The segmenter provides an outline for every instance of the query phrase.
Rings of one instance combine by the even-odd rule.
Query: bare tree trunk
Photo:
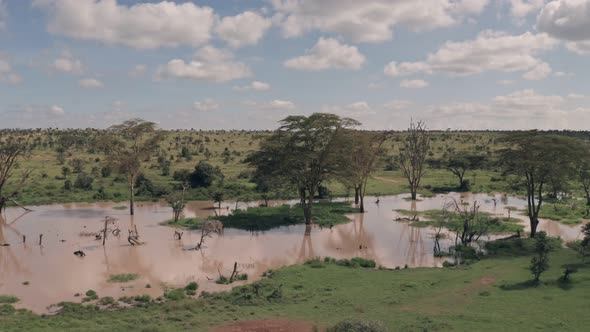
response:
[[[355,204],[359,205],[359,198],[360,200],[359,193],[360,189],[359,186],[355,185],[354,189],[355,191]]]
[[[539,221],[537,216],[531,216],[530,219],[530,226],[531,230],[530,235],[531,238],[534,238],[536,234]]]

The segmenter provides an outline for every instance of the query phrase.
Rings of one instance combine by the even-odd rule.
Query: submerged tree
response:
[[[11,140],[7,141],[0,141],[0,211],[5,208],[7,202],[12,202],[18,205],[14,200],[27,183],[30,178],[32,171],[31,169],[23,170],[20,175],[16,175],[15,171],[18,167],[19,161],[26,157],[29,151],[28,144],[24,141]]]
[[[312,202],[320,186],[326,181],[336,178],[343,168],[348,167],[348,160],[345,155],[344,136],[346,129],[359,125],[357,121],[347,118],[341,118],[337,115],[324,113],[315,113],[309,116],[290,116],[282,120],[280,128],[271,136],[262,143],[260,150],[250,155],[245,161],[256,168],[255,174],[263,174],[267,179],[271,178],[288,185],[299,194],[304,213],[306,224],[312,224]]]
[[[535,237],[539,220],[539,215],[544,199],[543,195],[547,192],[550,181],[566,181],[572,176],[576,164],[584,150],[580,143],[577,139],[561,136],[543,134],[535,131],[512,133],[503,140],[507,147],[500,154],[500,158],[505,167],[507,172],[518,176],[526,187],[527,199],[527,214],[530,221],[531,237]]]
[[[421,121],[415,122],[412,121],[405,135],[402,140],[402,145],[399,150],[400,150],[398,165],[404,176],[408,181],[412,200],[417,200],[417,191],[419,187],[421,179],[425,172],[425,163],[426,157],[430,148],[431,134],[426,128],[425,123]]]
[[[125,121],[121,124],[110,127],[103,136],[97,140],[97,147],[107,155],[107,163],[112,166],[118,172],[127,176],[130,196],[130,215],[134,214],[135,183],[138,176],[141,172],[141,166],[142,162],[148,160],[157,149],[162,137],[156,130],[156,123],[145,121],[141,119],[133,119]]]

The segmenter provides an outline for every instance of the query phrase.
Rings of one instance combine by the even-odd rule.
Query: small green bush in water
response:
[[[129,282],[135,280],[139,277],[137,274],[118,274],[114,275],[111,275],[108,281],[108,282],[113,283],[122,283]]]

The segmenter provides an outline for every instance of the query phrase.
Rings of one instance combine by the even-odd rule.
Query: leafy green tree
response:
[[[142,162],[149,160],[152,155],[157,151],[158,146],[162,139],[162,135],[156,129],[156,124],[140,119],[133,119],[125,121],[121,124],[110,127],[102,136],[97,139],[97,147],[106,154],[107,164],[113,167],[118,173],[126,175],[129,188],[130,210],[130,214],[134,215],[134,204],[136,179],[141,172]]]
[[[536,232],[539,221],[539,213],[544,200],[544,194],[548,191],[549,181],[566,181],[571,178],[574,173],[576,164],[584,150],[577,139],[563,136],[543,134],[535,131],[517,132],[508,135],[502,140],[508,147],[500,152],[500,159],[508,173],[513,174],[523,181],[526,188],[527,200],[527,213],[530,221],[531,237],[535,237]]]
[[[189,180],[192,188],[207,188],[211,186],[216,179],[220,177],[221,173],[219,169],[204,161],[200,161],[195,167],[194,171],[190,175]]]
[[[348,167],[348,160],[343,152],[346,151],[343,136],[346,129],[359,125],[358,121],[347,118],[341,118],[337,115],[324,113],[315,113],[309,116],[290,116],[280,121],[281,126],[269,137],[262,144],[260,150],[251,154],[245,161],[256,168],[255,174],[263,174],[267,177],[282,183],[298,193],[303,208],[305,220],[308,225],[312,223],[312,210],[313,200],[321,184],[329,180],[336,178],[343,168]]]

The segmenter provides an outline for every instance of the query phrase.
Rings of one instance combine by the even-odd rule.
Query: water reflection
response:
[[[362,257],[375,260],[378,264],[390,268],[408,266],[440,266],[441,260],[433,257],[435,229],[429,228],[415,228],[404,222],[393,221],[398,215],[394,209],[421,210],[440,209],[449,197],[470,202],[478,200],[482,211],[506,215],[506,206],[521,208],[527,203],[523,199],[501,195],[461,194],[442,195],[411,202],[404,195],[381,197],[378,205],[375,198],[367,198],[367,213],[351,215],[352,222],[328,228],[298,225],[255,233],[227,228],[223,234],[206,239],[202,251],[189,251],[200,239],[200,231],[185,231],[181,241],[173,238],[174,228],[158,225],[163,221],[172,217],[171,209],[164,203],[139,203],[134,217],[129,216],[126,210],[112,209],[119,204],[111,203],[81,204],[77,203],[36,207],[34,212],[22,214],[22,210],[10,208],[0,218],[0,244],[7,243],[11,246],[0,247],[0,294],[13,294],[21,299],[20,305],[38,312],[46,312],[48,305],[62,301],[80,301],[74,294],[93,289],[101,296],[119,296],[145,294],[160,296],[166,286],[185,286],[189,281],[198,281],[201,290],[214,291],[230,288],[214,283],[220,273],[228,275],[236,261],[240,272],[249,274],[249,280],[255,280],[266,270],[303,262],[309,258],[330,256],[338,259],[343,258]],[[234,202],[223,203],[220,210],[214,212],[212,202],[190,202],[185,213],[187,217],[205,217],[221,213],[229,213],[235,206]],[[566,240],[580,238],[580,226],[569,226],[542,220],[540,227],[552,236],[560,236]],[[105,216],[112,216],[121,232],[119,237],[108,235],[105,246],[88,234],[102,229]],[[123,284],[108,282],[110,275],[134,272],[140,276],[138,280]],[[132,246],[127,241],[128,230],[137,230],[144,245]],[[440,241],[441,249],[446,250],[452,241],[448,237]],[[82,249],[87,257],[79,258],[72,253]],[[240,203],[239,207],[256,206],[258,202]],[[42,247],[37,244],[40,233],[44,235]],[[279,205],[288,202],[278,201],[270,204]]]

